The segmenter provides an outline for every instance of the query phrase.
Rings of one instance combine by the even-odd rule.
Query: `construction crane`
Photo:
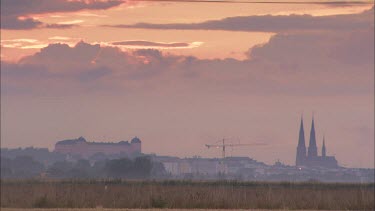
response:
[[[263,146],[267,144],[263,143],[259,143],[243,144],[225,144],[225,139],[222,139],[222,144],[207,144],[205,145],[208,149],[213,147],[214,148],[221,148],[222,150],[222,158],[224,159],[226,156],[226,147],[230,147],[247,146]]]

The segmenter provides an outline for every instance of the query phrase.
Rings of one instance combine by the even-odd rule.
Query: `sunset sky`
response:
[[[319,153],[324,134],[328,155],[335,155],[340,165],[348,167],[374,167],[374,1],[359,1],[354,4],[339,2],[334,4],[323,1],[291,3],[255,3],[251,0],[220,2],[93,0],[1,0],[1,147],[47,147],[52,150],[56,141],[83,136],[90,141],[113,141],[128,140],[135,136],[141,137],[143,152],[183,157],[187,156],[220,157],[220,149],[208,149],[203,146],[226,137],[232,143],[244,143],[264,142],[267,146],[233,148],[228,150],[228,155],[249,157],[271,164],[277,160],[294,165],[300,119],[303,114],[307,141],[313,113],[315,120]]]

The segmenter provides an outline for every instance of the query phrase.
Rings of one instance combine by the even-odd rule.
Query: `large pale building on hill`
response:
[[[327,156],[326,151],[325,140],[323,136],[323,142],[322,147],[321,156],[318,155],[318,151],[317,147],[315,130],[314,119],[313,117],[312,122],[310,133],[309,145],[306,151],[304,130],[303,121],[302,117],[301,119],[298,143],[296,157],[296,166],[317,167],[331,168],[335,168],[339,167],[336,158],[333,156]]]
[[[133,138],[130,143],[127,141],[121,141],[116,143],[110,142],[88,142],[85,138],[81,137],[80,138],[60,141],[55,144],[55,152],[58,152],[64,154],[83,157],[84,158],[88,158],[96,154],[112,155],[119,154],[129,157],[136,155],[141,153],[141,140],[137,137]]]

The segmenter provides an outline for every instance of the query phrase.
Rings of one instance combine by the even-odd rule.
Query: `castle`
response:
[[[83,158],[88,158],[96,154],[100,154],[101,153],[106,155],[110,155],[119,154],[124,155],[128,157],[136,155],[141,153],[141,140],[137,137],[133,138],[130,143],[127,141],[121,141],[117,143],[99,142],[88,142],[82,137],[76,139],[66,140],[60,141],[55,144],[55,152],[59,152],[59,153],[79,156]]]
[[[323,142],[321,156],[318,156],[318,152],[317,148],[315,130],[314,122],[314,118],[313,116],[312,123],[310,133],[309,145],[306,153],[305,139],[303,121],[302,117],[301,119],[298,143],[296,157],[296,166],[315,167],[333,168],[337,168],[338,164],[336,158],[333,156],[327,156],[326,152],[325,141],[324,136],[323,138]]]

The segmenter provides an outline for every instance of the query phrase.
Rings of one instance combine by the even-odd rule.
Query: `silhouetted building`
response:
[[[300,128],[299,133],[299,137],[297,149],[296,158],[296,165],[299,166],[304,164],[306,159],[306,150],[305,141],[304,132],[303,119],[301,118]]]
[[[318,156],[317,151],[317,147],[315,133],[314,119],[313,117],[312,122],[310,133],[310,137],[308,151],[308,158],[313,159],[311,158],[316,158]]]
[[[334,156],[327,156],[326,153],[325,139],[323,136],[322,156],[318,156],[316,140],[316,135],[315,131],[314,118],[313,118],[310,132],[310,136],[308,150],[306,155],[306,150],[304,132],[303,119],[301,118],[300,128],[299,133],[299,137],[296,156],[296,166],[316,167],[337,168],[338,166],[337,160],[336,160]]]
[[[325,138],[323,135],[323,140],[322,153],[322,157],[326,157],[326,151],[325,142]]]
[[[116,143],[110,142],[88,142],[82,137],[76,139],[66,140],[60,141],[55,144],[55,152],[60,152],[58,153],[73,155],[77,155],[84,158],[88,158],[94,155],[100,154],[109,155],[120,154],[129,157],[141,153],[141,140],[137,137],[133,138],[130,143],[127,141],[121,141]]]

